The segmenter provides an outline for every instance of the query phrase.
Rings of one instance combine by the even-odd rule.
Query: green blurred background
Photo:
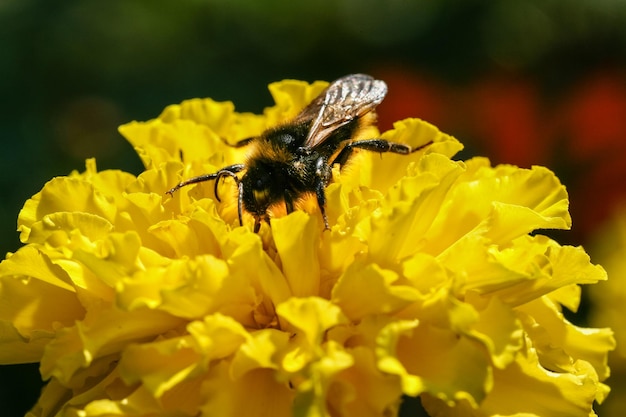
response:
[[[467,146],[461,157],[488,155],[494,163],[541,164],[554,169],[571,192],[574,230],[557,234],[560,242],[582,244],[625,197],[626,163],[626,2],[617,0],[342,0],[294,1],[281,0],[77,1],[0,0],[0,138],[3,147],[0,153],[0,249],[3,254],[20,246],[15,222],[22,205],[52,177],[83,169],[85,158],[96,157],[99,169],[116,168],[138,174],[142,168],[131,146],[116,132],[119,124],[156,117],[165,106],[198,96],[233,101],[239,111],[259,111],[272,104],[266,84],[285,78],[330,81],[348,73],[365,72],[387,81],[391,91],[379,109],[381,130],[389,128],[394,120],[410,116],[422,117],[461,140]],[[0,415],[21,416],[35,403],[41,385],[36,364],[0,366]],[[406,406],[404,412],[416,407],[415,402]]]

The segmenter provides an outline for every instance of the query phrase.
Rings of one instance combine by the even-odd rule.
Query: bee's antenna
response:
[[[204,174],[206,175],[197,176],[181,182],[166,192],[168,194],[171,196],[179,189],[185,186],[201,182],[212,180],[216,178],[217,174]]]

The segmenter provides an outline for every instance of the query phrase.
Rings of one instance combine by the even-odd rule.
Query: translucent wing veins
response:
[[[331,135],[333,131],[349,122],[374,110],[383,100],[387,92],[387,87],[384,81],[377,80],[370,76],[362,74],[352,74],[337,80],[331,84],[296,117],[295,121],[312,121],[308,136],[303,146],[312,148],[321,144]]]

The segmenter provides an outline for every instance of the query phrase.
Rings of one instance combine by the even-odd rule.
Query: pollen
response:
[[[265,188],[260,190],[254,189],[253,191],[253,195],[256,201],[262,205],[262,203],[269,200],[270,196],[270,190],[267,188]]]

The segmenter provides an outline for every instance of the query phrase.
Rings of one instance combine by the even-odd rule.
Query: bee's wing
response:
[[[372,111],[382,102],[387,92],[387,87],[384,81],[377,80],[370,76],[362,74],[353,74],[340,78],[332,83],[296,117],[295,122],[302,122],[311,121],[311,126],[304,146],[312,148],[322,144],[335,130],[351,121]]]

